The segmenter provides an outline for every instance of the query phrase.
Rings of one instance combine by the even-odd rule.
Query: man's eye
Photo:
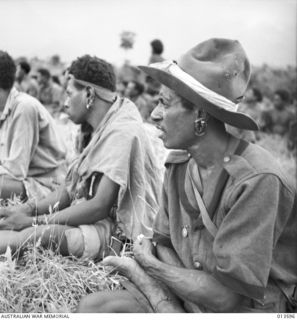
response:
[[[169,104],[165,103],[165,101],[161,98],[159,98],[159,104],[160,104],[165,108],[169,107]]]

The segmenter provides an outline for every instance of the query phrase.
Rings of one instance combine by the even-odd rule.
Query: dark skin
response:
[[[54,206],[59,200],[63,209],[53,214],[47,216],[47,226],[38,226],[32,228],[33,218],[28,207],[24,206],[8,209],[4,209],[0,210],[0,217],[3,218],[0,222],[0,252],[4,253],[8,245],[16,250],[20,245],[30,237],[34,238],[42,235],[42,242],[46,248],[52,244],[52,242],[60,244],[61,249],[61,253],[67,255],[68,253],[66,241],[64,233],[68,229],[72,227],[76,227],[82,224],[91,224],[103,219],[107,218],[110,211],[117,198],[119,186],[104,175],[99,182],[95,196],[91,199],[78,204],[74,206],[69,206],[69,199],[65,188],[60,188],[60,197],[57,197],[58,192],[54,192],[47,198],[39,202],[37,206],[37,215],[47,214],[49,205]]]
[[[68,251],[65,234],[66,229],[78,227],[83,224],[92,224],[100,220],[107,218],[113,205],[116,201],[119,189],[119,185],[112,181],[105,175],[94,182],[94,196],[90,199],[72,206],[65,186],[63,186],[57,191],[52,193],[44,199],[37,203],[36,210],[32,210],[28,205],[23,205],[7,209],[0,209],[0,250],[0,254],[5,252],[8,245],[10,245],[12,249],[16,250],[25,242],[40,236],[42,237],[42,244],[46,247],[52,246],[53,242],[57,245],[62,254],[68,255]],[[68,96],[66,110],[69,114],[71,119],[77,123],[82,123],[87,122],[93,129],[96,129],[109,109],[111,104],[103,101],[96,97],[93,88],[85,88],[80,90],[75,87],[71,79],[67,86],[67,92]],[[42,226],[32,227],[33,219],[34,215],[45,216],[48,225]],[[48,215],[50,206],[53,208],[58,202],[58,212]],[[91,105],[91,108],[86,108],[87,103]]]
[[[157,245],[156,256],[153,253],[153,247],[151,241],[147,239],[137,240],[134,244],[134,252],[135,260],[125,257],[108,257],[103,260],[102,265],[110,265],[133,282],[142,292],[148,299],[156,312],[170,312],[172,313],[185,312],[177,297],[187,301],[196,313],[199,309],[198,304],[208,308],[214,312],[231,312],[241,299],[241,296],[234,293],[220,283],[210,275],[202,271],[186,269],[173,250],[165,246]],[[98,292],[84,298],[80,303],[76,312],[92,312],[96,313],[103,312],[113,313],[117,310],[123,310],[120,312],[134,312],[125,307],[125,303],[129,302],[127,306],[133,305],[133,303],[139,307],[134,297],[126,291],[116,292],[116,298],[109,292]],[[170,297],[169,302],[166,297]]]
[[[125,271],[129,278],[148,299],[152,305],[158,307],[158,312],[166,312],[171,304],[162,299],[170,294],[170,300],[177,296],[182,300],[193,303],[195,307],[202,306],[214,312],[229,312],[235,309],[241,300],[241,296],[223,285],[210,274],[204,271],[185,268],[176,254],[174,250],[158,245],[156,255],[153,252],[151,240],[142,238],[134,242],[134,255],[138,267],[131,268],[132,263],[125,258],[115,257],[109,257],[103,260],[104,264],[112,265],[120,270],[125,266],[130,272]],[[200,169],[203,187],[208,188],[210,179],[216,176],[229,143],[230,139],[222,123],[211,117],[208,122],[206,135],[196,136],[194,128],[194,123],[200,111],[198,107],[191,109],[184,107],[174,92],[164,87],[161,91],[159,104],[152,113],[152,117],[161,131],[160,137],[167,148],[187,150]],[[178,309],[171,312],[186,312],[180,305]],[[142,283],[143,273],[146,277],[146,283]],[[158,302],[150,300],[157,297]],[[118,300],[119,304],[124,302]],[[235,143],[232,148],[236,147]],[[113,312],[112,308],[109,312]]]
[[[170,291],[166,286],[162,286],[154,279],[147,274],[136,260],[126,257],[121,257],[109,256],[102,261],[102,265],[107,266],[113,266],[118,271],[129,279],[140,288],[143,293],[148,299],[152,307],[146,308],[140,305],[134,297],[127,291],[122,290],[112,293],[105,291],[95,293],[82,299],[78,306],[77,312],[84,313],[100,313],[104,312],[108,313],[121,312],[133,313],[134,312],[148,312],[153,310],[157,312],[172,313],[183,313],[184,311],[179,301]],[[134,311],[139,309],[141,307],[141,311]]]

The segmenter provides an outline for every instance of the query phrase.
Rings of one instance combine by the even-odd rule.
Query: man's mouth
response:
[[[165,132],[164,128],[160,125],[157,124],[156,127],[157,129],[163,132]]]

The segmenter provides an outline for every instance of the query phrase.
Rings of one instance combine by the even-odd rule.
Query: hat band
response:
[[[89,86],[93,88],[94,88],[96,95],[102,100],[109,103],[113,103],[114,102],[116,97],[116,93],[109,90],[100,86],[99,86],[87,81],[78,79],[76,78],[71,74],[70,76],[78,83],[84,86]]]
[[[236,112],[238,108],[238,104],[233,103],[233,102],[221,95],[209,89],[187,73],[182,70],[177,64],[172,61],[165,61],[149,65],[162,70],[166,69],[169,73],[177,78],[182,81],[206,100],[215,105],[224,109],[228,111]]]

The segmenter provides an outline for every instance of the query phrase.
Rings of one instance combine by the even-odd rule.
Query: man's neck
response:
[[[228,148],[230,136],[226,131],[220,130],[209,131],[205,136],[203,136],[199,142],[188,149],[189,152],[198,165],[206,169],[213,167],[217,164],[221,163]]]
[[[101,100],[98,101],[94,104],[96,105],[91,106],[92,110],[92,111],[89,115],[86,121],[93,129],[95,131],[98,127],[102,121],[104,117],[110,108],[111,106],[111,104],[103,101]]]

